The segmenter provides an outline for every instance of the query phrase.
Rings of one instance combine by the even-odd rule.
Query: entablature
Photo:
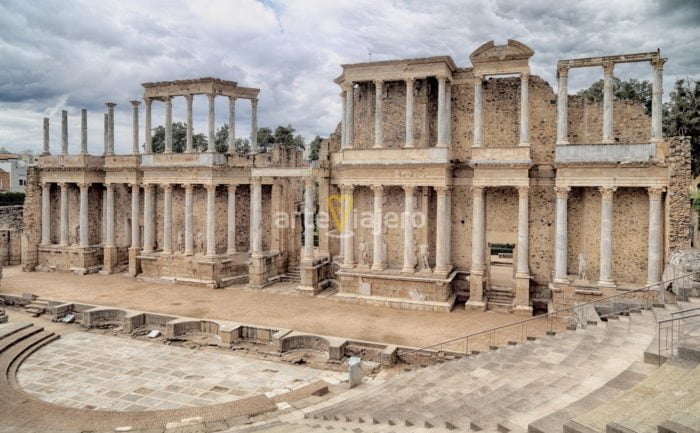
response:
[[[104,166],[104,156],[86,155],[42,155],[38,157],[38,164],[40,168],[45,170],[56,169],[72,169],[95,170],[102,170]]]
[[[381,148],[359,149],[345,149],[331,154],[331,161],[333,165],[385,165],[383,166],[398,165],[429,164],[447,164],[450,160],[450,149],[446,147],[427,147],[425,148]]]
[[[451,57],[447,56],[438,56],[436,57],[382,61],[341,65],[343,72],[335,81],[339,85],[346,83],[362,82],[378,80],[383,81],[402,81],[408,79],[422,79],[433,76],[443,76],[449,79],[456,67]]]
[[[238,86],[237,82],[218,79],[211,77],[183,80],[143,83],[145,99],[152,99],[159,100],[167,97],[191,95],[202,94],[212,94],[245,99],[257,99],[259,93],[259,89]]]
[[[648,166],[646,167],[615,165],[610,166],[588,167],[578,166],[558,168],[555,184],[562,187],[597,187],[604,186],[627,187],[644,187],[667,186],[669,182],[668,172],[668,168],[664,166]]]
[[[449,186],[452,182],[452,169],[450,165],[424,165],[407,168],[403,167],[371,166],[353,167],[338,167],[331,172],[331,184],[349,184],[370,186],[374,185],[397,186],[411,185],[418,186]]]

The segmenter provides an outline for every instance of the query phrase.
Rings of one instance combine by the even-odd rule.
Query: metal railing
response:
[[[670,318],[658,321],[658,338],[657,359],[658,365],[661,365],[663,359],[677,355],[678,346],[687,339],[692,336],[700,336],[700,307],[686,310],[680,310],[672,313]]]
[[[664,297],[659,293],[664,291],[667,286],[675,281],[686,278],[695,273],[689,273],[636,289],[590,301],[581,303],[549,313],[450,339],[423,347],[404,352],[401,356],[420,354],[429,355],[435,352],[439,354],[446,353],[467,355],[484,351],[511,344],[515,344],[544,335],[554,335],[557,331],[562,331],[576,327],[585,328],[591,320],[600,318],[606,320],[610,317],[621,315],[627,315],[632,311],[650,308]]]

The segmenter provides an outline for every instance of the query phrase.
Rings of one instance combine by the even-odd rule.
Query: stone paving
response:
[[[242,357],[220,351],[194,350],[156,343],[78,332],[65,336],[29,357],[20,368],[18,376],[19,383],[24,390],[47,402],[75,408],[133,411],[156,410],[208,405],[227,402],[264,393],[269,396],[295,389],[320,379],[336,382],[342,379],[342,374],[316,369]]]

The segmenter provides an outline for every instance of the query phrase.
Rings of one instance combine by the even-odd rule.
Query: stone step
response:
[[[18,330],[7,335],[2,336],[0,340],[0,353],[1,353],[7,350],[11,347],[24,340],[42,331],[43,328],[30,325],[29,326],[25,326]]]

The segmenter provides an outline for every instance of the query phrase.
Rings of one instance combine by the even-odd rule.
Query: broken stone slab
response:
[[[353,388],[362,383],[363,370],[362,369],[362,360],[358,357],[351,357],[348,363],[348,376],[350,388]]]

